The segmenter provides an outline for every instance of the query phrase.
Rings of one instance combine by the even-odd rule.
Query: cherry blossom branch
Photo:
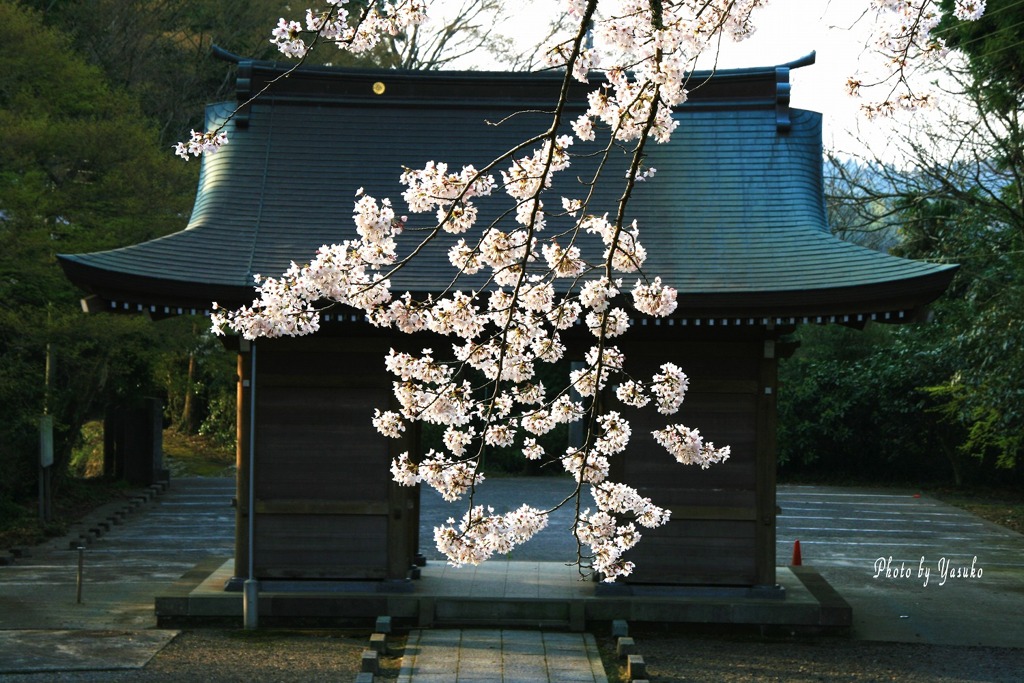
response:
[[[897,110],[912,110],[931,106],[932,99],[930,91],[916,92],[910,81],[909,69],[938,63],[948,52],[945,42],[933,32],[942,19],[942,11],[937,0],[871,0],[875,12],[874,22],[882,28],[876,31],[876,50],[887,62],[883,70],[884,76],[868,83],[855,76],[849,77],[846,85],[848,93],[858,97],[864,90],[891,83],[888,93],[881,99],[862,105],[862,111],[869,117],[893,115]],[[953,0],[953,15],[961,21],[976,21],[984,12],[986,0]]]
[[[354,209],[355,236],[338,245],[323,246],[309,264],[292,266],[281,278],[257,278],[259,298],[249,307],[214,313],[215,329],[250,337],[310,334],[318,329],[322,301],[359,309],[372,324],[409,333],[427,331],[452,339],[450,359],[438,359],[431,348],[415,354],[390,350],[384,362],[392,376],[397,411],[375,411],[372,424],[385,436],[398,438],[412,421],[444,426],[443,449],[430,451],[418,462],[407,452],[394,459],[390,471],[400,485],[432,485],[447,501],[463,500],[467,512],[434,530],[435,543],[454,565],[479,563],[496,554],[506,553],[544,528],[552,511],[572,504],[577,565],[582,573],[598,572],[605,581],[630,574],[634,567],[623,555],[641,539],[637,527],[654,528],[667,522],[671,514],[625,484],[608,481],[610,457],[624,457],[632,432],[628,419],[604,403],[611,393],[627,408],[653,407],[666,416],[677,413],[690,383],[680,367],[665,362],[646,383],[628,374],[625,354],[610,341],[630,328],[630,314],[615,302],[626,297],[621,275],[638,274],[630,293],[634,310],[642,315],[669,316],[676,310],[676,291],[643,269],[647,254],[640,240],[641,226],[626,219],[636,183],[651,177],[655,170],[642,167],[647,143],[668,141],[677,125],[672,112],[687,99],[688,67],[698,53],[727,35],[742,39],[752,31],[750,14],[763,0],[623,0],[603,19],[596,11],[610,0],[568,0],[568,15],[575,21],[572,35],[546,52],[549,67],[566,69],[546,129],[480,167],[465,166],[455,171],[435,161],[402,172],[403,196],[411,214],[435,213],[422,238],[400,255],[398,235],[420,221],[396,216],[390,200],[360,195]],[[573,478],[572,490],[553,509],[524,506],[503,515],[476,503],[483,453],[487,447],[517,447],[528,460],[547,455],[536,439],[560,424],[584,422],[584,442],[552,456]],[[393,276],[422,256],[428,243],[450,238],[448,256],[456,274],[442,292],[417,301],[408,291],[396,298],[390,290]],[[572,166],[574,141],[593,141],[607,134],[583,199],[561,197],[562,214],[545,207],[555,175]],[[730,451],[705,440],[697,429],[670,423],[651,434],[678,462],[706,467],[729,458]],[[537,363],[558,363],[567,351],[561,333],[577,325],[596,337],[583,360],[551,398],[536,377]],[[608,168],[614,150],[634,143],[613,219],[594,210],[595,187]],[[587,110],[564,128],[572,80],[587,83],[594,69],[604,70],[605,81],[587,96]],[[478,226],[478,201],[496,202],[499,188],[513,203],[486,226]],[[335,8],[334,23],[306,20],[319,35],[344,35],[342,10]],[[605,249],[599,262],[589,263],[580,247],[592,240]],[[464,294],[458,284],[480,273],[486,285]],[[284,22],[282,40],[296,50],[289,23]],[[590,492],[596,510],[584,507],[583,496]],[[592,25],[595,47],[585,44]]]
[[[189,140],[174,145],[176,155],[186,160],[206,154],[212,154],[228,143],[228,137],[223,130],[240,112],[263,96],[280,81],[289,77],[294,71],[302,66],[311,50],[322,40],[334,41],[337,48],[358,54],[368,52],[379,42],[381,33],[397,34],[404,28],[422,23],[426,19],[425,6],[418,0],[400,0],[395,4],[385,4],[383,14],[370,2],[358,13],[355,23],[349,24],[345,0],[325,0],[331,9],[318,13],[307,9],[305,29],[299,22],[280,19],[272,34],[271,43],[276,45],[282,54],[299,59],[294,65],[269,81],[257,92],[233,109],[214,130],[203,132],[191,131]],[[313,34],[309,44],[301,37],[305,34]]]

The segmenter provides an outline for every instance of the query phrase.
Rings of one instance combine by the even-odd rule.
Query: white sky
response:
[[[723,67],[762,66],[788,62],[815,51],[817,60],[814,65],[793,70],[790,75],[792,86],[791,106],[824,113],[824,141],[826,147],[849,148],[855,136],[874,138],[885,135],[886,122],[867,121],[860,111],[862,100],[849,96],[846,91],[847,79],[862,70],[871,71],[878,63],[878,57],[871,53],[869,35],[874,16],[864,14],[869,4],[866,0],[771,0],[770,5],[755,11],[754,20],[758,30],[750,39],[727,46],[729,52],[720,56],[719,65]],[[882,97],[885,93],[872,94],[866,96]]]
[[[826,148],[853,150],[860,146],[856,141],[857,137],[874,141],[879,149],[884,148],[885,131],[891,123],[866,120],[860,112],[861,101],[846,94],[845,87],[848,78],[857,73],[859,67],[869,71],[878,58],[867,48],[873,16],[864,14],[870,4],[868,0],[770,0],[768,6],[755,10],[754,21],[758,31],[750,38],[737,44],[727,40],[718,62],[720,68],[767,66],[789,62],[816,51],[816,64],[791,71],[792,106],[824,113],[824,141]],[[544,13],[554,7],[561,11],[563,0],[519,0],[521,9],[517,17],[522,17],[522,23],[514,20],[507,32],[514,31],[524,36],[524,45],[534,42],[527,37],[535,34],[547,24]],[[697,67],[710,68],[710,61]]]

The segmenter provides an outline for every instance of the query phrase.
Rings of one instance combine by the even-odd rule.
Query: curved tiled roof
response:
[[[231,144],[204,160],[194,211],[185,230],[156,240],[111,251],[59,257],[69,277],[85,289],[119,306],[206,308],[213,299],[229,305],[250,301],[253,273],[278,274],[293,260],[306,261],[321,244],[345,240],[352,232],[351,214],[356,187],[378,197],[392,196],[397,212],[403,212],[398,181],[403,165],[415,168],[430,160],[482,165],[549,123],[539,110],[507,118],[510,113],[550,103],[561,79],[557,74],[416,73],[303,69],[251,105],[226,127]],[[889,312],[903,316],[940,295],[953,274],[953,267],[901,259],[836,239],[828,231],[823,202],[820,114],[788,108],[788,66],[694,75],[692,99],[675,113],[680,125],[669,144],[648,146],[648,163],[659,170],[654,180],[637,186],[627,217],[637,219],[649,257],[645,269],[680,290],[680,318],[841,318]],[[395,290],[440,291],[450,283],[447,246],[429,250],[393,281]],[[273,63],[242,62],[239,72],[240,99],[282,71]],[[626,160],[623,153],[597,189],[595,206],[614,213]],[[559,179],[555,192],[577,197],[593,160],[581,155]],[[509,202],[481,202],[482,218],[494,218]],[[210,123],[222,121],[234,104],[210,107]],[[571,151],[582,154],[597,148],[576,143]],[[374,83],[384,84],[384,94],[374,94]]]

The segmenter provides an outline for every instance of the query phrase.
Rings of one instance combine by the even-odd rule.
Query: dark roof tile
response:
[[[298,72],[294,83],[250,106],[242,125],[228,123],[229,145],[204,161],[194,210],[186,230],[160,239],[106,252],[60,256],[63,266],[73,281],[105,298],[144,304],[204,306],[215,297],[228,304],[249,302],[253,274],[277,275],[292,261],[306,261],[321,244],[341,241],[353,234],[351,216],[356,187],[378,197],[390,196],[399,214],[405,212],[398,178],[404,165],[417,168],[430,160],[482,165],[548,124],[544,114],[528,113],[505,119],[525,101],[541,100],[557,81],[552,75],[349,72],[319,68]],[[683,315],[813,315],[914,309],[939,295],[952,276],[953,267],[901,259],[841,241],[829,234],[823,200],[820,114],[791,110],[789,130],[780,130],[771,88],[779,77],[774,69],[722,72],[675,114],[681,124],[668,145],[649,145],[648,164],[659,169],[654,181],[638,185],[627,216],[637,219],[650,258],[645,269],[680,290]],[[439,291],[448,286],[452,272],[444,247],[433,247],[394,280],[394,290]],[[614,212],[625,164],[623,155],[599,184],[592,210]],[[581,156],[556,182],[556,193],[581,197],[583,190],[575,178],[589,174],[593,161]],[[481,202],[482,221],[493,219],[510,204],[501,200]],[[387,82],[390,94],[381,98],[365,94],[376,77]],[[210,125],[218,125],[231,109],[223,103],[209,108]],[[274,65],[245,63],[241,73],[272,74]],[[572,151],[582,154],[597,148],[576,142]]]

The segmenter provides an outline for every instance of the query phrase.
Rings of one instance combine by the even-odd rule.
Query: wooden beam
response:
[[[698,520],[706,521],[710,520],[757,521],[757,511],[752,507],[703,506],[672,506],[671,511],[671,521]]]
[[[330,515],[389,515],[390,507],[387,501],[360,501],[338,500],[296,499],[264,499],[255,501],[255,509],[258,514],[307,514]]]

